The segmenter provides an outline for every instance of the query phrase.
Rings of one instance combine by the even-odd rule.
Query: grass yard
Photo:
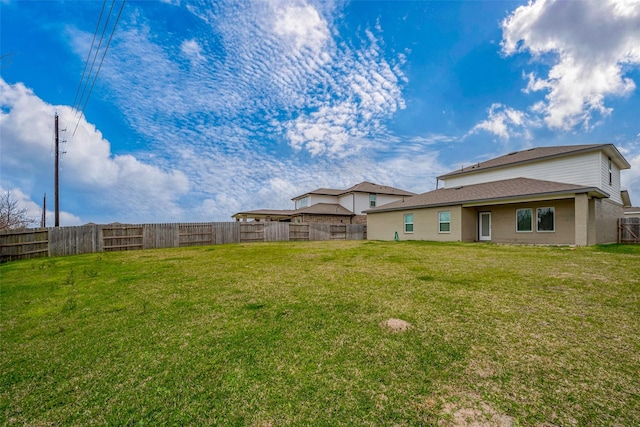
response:
[[[501,246],[488,244],[344,241],[248,244],[112,253],[13,262],[0,265],[0,425],[36,425],[137,424],[277,426],[286,425],[396,425],[631,426],[640,423],[640,246],[614,246],[582,248]],[[406,331],[395,331],[385,326],[387,319],[402,319],[411,325]]]

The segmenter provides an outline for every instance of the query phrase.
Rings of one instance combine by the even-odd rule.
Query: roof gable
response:
[[[412,196],[417,194],[389,186],[385,186],[365,181],[364,181],[345,190],[339,189],[320,188],[295,197],[291,199],[295,201],[310,195],[317,195],[340,196],[357,192],[404,196]]]

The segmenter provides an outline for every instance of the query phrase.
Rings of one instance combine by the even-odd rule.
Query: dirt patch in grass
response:
[[[382,323],[381,326],[385,329],[392,331],[390,332],[398,333],[408,331],[411,327],[410,323],[401,319],[394,318],[390,318]]]
[[[454,402],[448,402],[443,405],[443,411],[447,419],[439,423],[441,426],[452,427],[511,427],[513,424],[513,418],[499,412],[486,402],[482,402],[479,396],[470,394],[461,396]]]

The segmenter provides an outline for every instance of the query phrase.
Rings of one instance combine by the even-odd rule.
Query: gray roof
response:
[[[232,217],[241,216],[245,215],[250,217],[257,216],[289,216],[296,212],[295,210],[279,210],[259,209],[261,210],[242,211],[232,215]]]
[[[359,192],[381,194],[390,195],[409,196],[413,196],[417,194],[412,192],[411,192],[388,186],[385,186],[365,181],[362,182],[351,187],[346,190],[344,190],[343,194],[355,192]]]
[[[329,215],[338,215],[351,216],[355,214],[351,211],[338,204],[322,203],[317,203],[317,204],[296,210],[274,210],[264,209],[239,212],[233,215],[232,217],[240,217],[244,216],[251,217],[289,217],[302,214]]]
[[[629,164],[619,152],[613,144],[592,144],[588,145],[555,146],[543,147],[538,147],[511,153],[453,171],[438,177],[440,179],[465,174],[522,163],[526,163],[538,161],[551,158],[577,154],[579,153],[603,150],[616,161],[616,164],[622,169],[626,169],[631,168]]]
[[[365,211],[365,213],[373,213],[413,208],[432,207],[463,204],[477,202],[503,201],[507,203],[511,200],[524,197],[567,195],[579,193],[588,193],[595,197],[608,197],[610,195],[595,187],[588,187],[579,185],[523,178],[510,179],[463,186],[439,189],[407,198],[403,201],[399,201],[391,203]]]
[[[293,211],[292,215],[305,214],[330,215],[341,215],[350,216],[355,214],[351,211],[338,204],[322,203],[318,203],[311,206],[303,208]]]
[[[408,196],[412,196],[416,194],[411,192],[388,186],[381,185],[365,181],[364,181],[345,190],[339,189],[334,189],[320,188],[295,197],[291,200],[296,200],[312,194],[319,195],[323,195],[338,196],[351,193],[359,192],[391,195]]]

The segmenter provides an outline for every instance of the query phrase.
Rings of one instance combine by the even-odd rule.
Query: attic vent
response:
[[[513,155],[518,153],[516,152],[512,152],[507,155]]]
[[[537,148],[530,148],[532,149],[528,149],[527,151],[533,151]]]
[[[453,189],[458,190],[459,190],[463,188],[463,186],[458,186],[460,187],[456,187]]]

